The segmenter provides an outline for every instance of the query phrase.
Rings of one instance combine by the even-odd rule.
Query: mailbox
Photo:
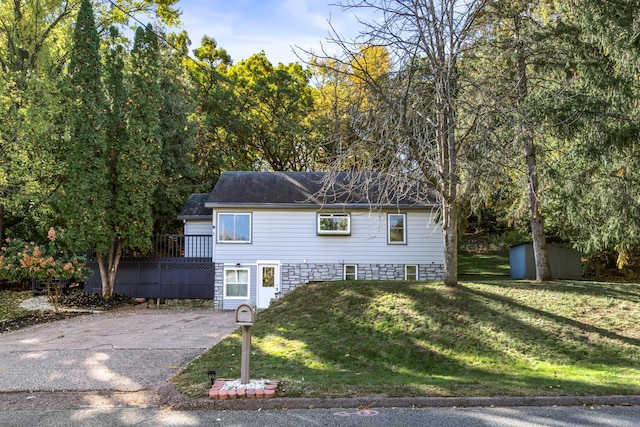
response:
[[[237,307],[235,313],[236,323],[244,325],[253,325],[255,318],[255,311],[252,307],[247,304],[242,304]]]

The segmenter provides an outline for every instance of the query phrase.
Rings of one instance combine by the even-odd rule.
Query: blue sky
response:
[[[354,36],[357,23],[352,13],[343,11],[338,6],[329,6],[337,0],[180,0],[176,7],[182,10],[181,20],[192,41],[191,49],[198,47],[204,34],[214,38],[220,47],[225,48],[235,64],[263,50],[272,64],[299,62],[291,47],[298,46],[304,49],[318,51],[322,42],[328,52],[332,53],[337,49],[326,41],[330,31],[329,19],[340,36],[350,37]],[[306,55],[300,51],[302,58],[306,59]]]

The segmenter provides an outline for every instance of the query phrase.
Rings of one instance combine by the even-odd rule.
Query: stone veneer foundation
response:
[[[340,263],[332,264],[310,263],[297,264],[285,263],[281,265],[281,296],[301,285],[312,282],[344,280],[344,264]],[[358,280],[404,280],[405,274],[405,264],[352,264],[346,263],[346,265],[357,265]],[[418,265],[418,280],[441,280],[444,272],[444,265],[431,263]],[[214,308],[223,309],[224,275],[224,266],[220,264],[215,264]]]

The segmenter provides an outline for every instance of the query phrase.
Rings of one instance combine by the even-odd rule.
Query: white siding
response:
[[[434,215],[430,211],[414,210],[400,211],[407,214],[407,245],[387,244],[387,212],[348,211],[351,215],[351,236],[317,236],[316,231],[317,210],[296,209],[260,210],[252,209],[252,242],[247,244],[239,243],[216,243],[214,262],[233,263],[255,263],[257,259],[273,259],[285,263],[321,263],[356,264],[360,263],[411,264],[443,263],[443,245],[441,227],[433,222]],[[242,212],[237,209],[231,210],[220,209],[216,212]]]
[[[206,220],[189,220],[185,221],[184,226],[184,235],[211,235],[212,231],[212,222],[210,218]]]

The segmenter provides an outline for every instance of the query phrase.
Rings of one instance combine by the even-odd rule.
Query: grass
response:
[[[460,276],[486,277],[509,276],[510,272],[509,256],[493,255],[475,255],[473,256],[460,256],[458,264],[459,272]]]
[[[390,396],[599,395],[640,393],[640,284],[631,284],[567,281],[539,284],[500,277],[495,274],[462,282],[454,289],[435,282],[339,282],[308,284],[298,288],[258,315],[253,331],[250,377],[277,379],[283,382],[278,395],[292,397],[323,397],[386,395]],[[172,380],[181,391],[194,397],[206,395],[210,383],[205,371],[215,367],[219,377],[236,378],[240,377],[241,334],[237,331],[190,364]],[[478,272],[487,269],[476,264]]]

